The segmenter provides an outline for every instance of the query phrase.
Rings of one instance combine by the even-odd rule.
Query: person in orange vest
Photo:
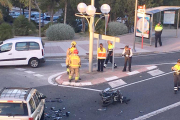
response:
[[[114,48],[113,44],[109,41],[107,41],[108,45],[108,51],[107,49],[108,54],[105,61],[104,68],[108,67],[107,66],[108,60],[109,62],[109,59],[112,64],[113,52],[113,48]],[[117,68],[117,66],[115,62],[114,63],[114,68]]]
[[[71,71],[69,77],[69,82],[71,82],[73,76],[75,73],[75,81],[76,83],[79,79],[79,69],[81,66],[81,60],[79,56],[78,55],[78,51],[76,48],[73,53],[73,55],[72,53],[69,60],[69,64],[70,70]]]
[[[98,65],[98,70],[96,71],[101,72],[99,71],[103,72],[103,68],[104,62],[106,58],[106,49],[104,48],[102,43],[100,43],[100,46],[97,51]]]
[[[180,90],[180,59],[178,59],[177,64],[171,68],[172,70],[173,72],[174,70],[174,76],[173,74],[174,78],[174,94],[177,94],[177,91]]]
[[[69,65],[69,60],[70,56],[73,52],[76,48],[77,50],[76,46],[76,42],[74,41],[71,42],[71,47],[69,48],[68,49],[66,53],[66,60],[67,74],[71,73],[70,72]]]

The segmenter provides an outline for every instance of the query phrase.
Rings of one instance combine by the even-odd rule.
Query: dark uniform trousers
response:
[[[111,64],[112,62],[112,57],[113,59],[112,52],[114,51],[109,51],[107,58],[106,56],[105,64],[107,64],[110,59]],[[115,63],[114,64],[115,66]]]
[[[174,73],[174,90],[177,91],[178,89],[179,86],[180,88],[180,75],[176,73]]]
[[[156,32],[155,35],[155,47],[157,47],[157,42],[159,38],[159,45],[162,46],[161,35],[162,31],[160,32]]]
[[[126,71],[127,63],[128,61],[128,69],[131,70],[131,65],[132,57],[126,57],[125,55],[125,58],[124,69],[122,70]]]
[[[103,68],[105,59],[98,59],[98,71],[103,71]]]

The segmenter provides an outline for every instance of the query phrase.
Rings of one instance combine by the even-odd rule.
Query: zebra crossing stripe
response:
[[[113,76],[108,78],[103,78],[107,81],[111,81],[119,78],[117,76]]]
[[[131,71],[133,72],[129,72],[126,74],[131,75],[132,75],[140,73],[139,71]]]
[[[42,77],[44,75],[38,74],[32,74],[37,77]]]
[[[164,73],[164,72],[158,69],[157,70],[153,70],[146,73],[148,73],[153,76],[156,76]]]
[[[156,66],[151,66],[146,68],[149,70],[152,70],[158,67]]]
[[[66,67],[66,63],[61,63],[62,68],[63,67]]]
[[[108,83],[111,87],[112,88],[118,87],[123,85],[128,84],[121,79],[118,80],[114,81]]]
[[[25,72],[30,74],[34,74],[36,72],[30,71],[25,71]]]
[[[17,70],[21,71],[25,71],[27,69],[19,68],[14,68]]]

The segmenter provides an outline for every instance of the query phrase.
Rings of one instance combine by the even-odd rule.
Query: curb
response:
[[[135,53],[137,52],[133,53],[133,56],[144,55],[153,54],[157,54],[161,53],[162,54],[169,53],[180,52],[179,50],[175,51],[167,51],[161,52],[157,51],[149,52],[143,52]],[[67,56],[45,56],[45,58],[64,58]],[[81,58],[88,59],[88,55],[80,55]],[[117,57],[119,57],[123,54],[119,53],[115,53],[116,58]],[[93,59],[96,59],[97,56],[95,55],[93,55]]]
[[[57,76],[54,78],[53,79],[55,80],[56,84],[68,86],[77,86],[75,87],[88,86],[95,85],[107,82],[111,82],[112,81],[121,79],[121,78],[134,75],[144,72],[155,69],[158,67],[156,66],[150,65],[148,66],[147,64],[147,66],[137,70],[131,71],[133,72],[128,72],[119,76],[117,75],[113,75],[107,78],[101,78],[97,80],[98,79],[91,80],[91,82],[80,82],[80,81],[76,83],[74,82],[65,81],[61,80],[61,76],[64,74],[65,74],[67,73],[60,74],[62,75]]]

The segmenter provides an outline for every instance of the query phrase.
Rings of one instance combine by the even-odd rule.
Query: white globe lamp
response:
[[[77,8],[80,13],[82,13],[86,12],[86,7],[88,6],[84,3],[79,3],[77,7]]]
[[[101,12],[104,14],[108,14],[109,13],[111,8],[110,7],[108,4],[103,4],[101,7]]]
[[[86,13],[91,16],[95,14],[96,12],[96,8],[92,5],[88,5],[86,9]]]

